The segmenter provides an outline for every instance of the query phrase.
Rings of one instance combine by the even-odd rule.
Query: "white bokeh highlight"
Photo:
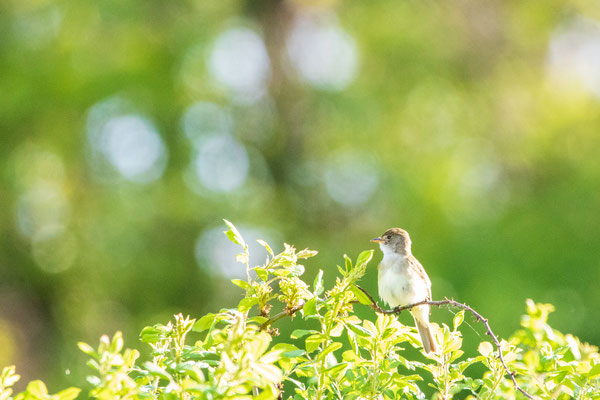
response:
[[[128,102],[118,97],[113,97],[95,104],[88,113],[86,127],[87,145],[87,156],[95,178],[108,183],[118,182],[124,180],[131,182],[144,184],[152,182],[160,178],[166,167],[168,156],[168,150],[155,125],[145,116],[134,111],[134,107]]]
[[[228,193],[234,191],[244,184],[248,176],[250,164],[248,154],[244,146],[230,135],[214,135],[206,138],[197,148],[197,152],[194,161],[194,170],[200,183],[207,189],[215,192]]]
[[[359,65],[359,59],[357,47],[353,38],[340,27],[335,17],[331,15],[309,14],[302,14],[295,20],[287,41],[287,52],[292,65],[300,77],[309,84],[322,89],[336,91],[342,90],[355,80]]]
[[[268,54],[264,43],[261,37],[251,29],[238,27],[227,30],[218,36],[208,57],[208,70],[212,77],[223,86],[230,90],[233,95],[233,99],[240,103],[253,103],[265,95],[270,75],[270,64]]]
[[[65,226],[70,218],[71,208],[66,196],[59,183],[41,181],[31,186],[19,197],[17,205],[17,223],[20,233],[27,237],[32,238],[43,230],[52,229]]]
[[[146,119],[138,115],[126,115],[112,118],[103,127],[102,133],[101,150],[108,160],[125,179],[135,182],[150,182],[160,177],[164,170],[165,164],[163,156],[166,152],[164,144],[154,125]]]
[[[324,180],[326,191],[332,199],[341,205],[350,207],[363,205],[374,195],[379,183],[379,171],[369,156],[361,153],[346,152],[332,156],[325,168],[324,173]]]
[[[549,79],[563,87],[570,88],[575,84],[596,97],[600,97],[600,21],[581,17],[572,21],[568,24],[555,30],[550,40],[547,59],[547,66]]]

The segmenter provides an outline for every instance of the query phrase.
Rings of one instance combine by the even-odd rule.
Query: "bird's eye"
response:
[[[390,240],[388,239],[391,239],[391,235],[388,235],[387,234],[386,239]]]

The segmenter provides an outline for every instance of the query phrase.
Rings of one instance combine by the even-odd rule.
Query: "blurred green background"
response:
[[[375,247],[368,240],[397,225],[412,233],[413,251],[430,273],[435,300],[449,295],[472,306],[489,318],[497,333],[506,337],[517,328],[526,298],[556,304],[553,326],[599,345],[600,273],[600,3],[596,0],[490,1],[182,0],[3,0],[0,4],[0,336],[0,366],[15,364],[23,380],[43,378],[54,392],[68,384],[81,384],[85,357],[75,348],[78,340],[96,343],[100,334],[123,330],[129,346],[142,347],[136,337],[145,324],[166,323],[175,312],[196,316],[236,304],[241,294],[229,279],[244,276],[243,266],[234,262],[235,247],[223,235],[222,217],[234,222],[249,243],[261,237],[280,251],[284,242],[321,251],[306,264],[309,282],[321,267],[330,283],[345,252],[353,258],[362,250]],[[363,286],[375,295],[378,252]],[[431,319],[448,322],[451,312],[437,309]],[[256,244],[252,263],[262,263],[266,253]],[[280,322],[282,336],[289,332],[289,322]],[[477,338],[478,327],[464,333]]]

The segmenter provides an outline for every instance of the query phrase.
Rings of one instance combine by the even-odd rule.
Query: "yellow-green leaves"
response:
[[[247,247],[247,246],[242,236],[237,229],[232,223],[227,220],[223,219],[225,223],[229,228],[230,229],[224,232],[231,241],[243,247]]]
[[[0,374],[0,400],[6,400],[11,396],[12,392],[12,387],[21,377],[15,373],[15,366],[8,366],[3,368],[2,372]]]
[[[320,345],[326,340],[326,336],[322,334],[313,334],[311,335],[305,339],[305,346],[307,353],[311,353],[319,348]]]
[[[224,221],[229,228],[230,229],[224,232],[230,240],[236,244],[241,245],[243,252],[235,256],[237,261],[248,266],[249,258],[248,247],[244,240],[242,236],[234,225],[230,222],[224,219]]]
[[[353,284],[350,288],[351,292],[355,295],[356,299],[362,304],[367,305],[371,305],[372,303],[368,296],[361,290]]]
[[[457,312],[453,319],[453,324],[455,332],[456,331],[464,321],[464,315],[465,311],[463,310],[459,310],[461,311]]]
[[[484,341],[479,344],[478,348],[478,352],[485,357],[489,357],[490,355],[493,351],[493,346],[490,342]]]
[[[120,331],[112,337],[102,336],[97,349],[85,343],[78,343],[79,349],[90,357],[88,364],[95,373],[87,378],[92,387],[88,397],[104,400],[170,400],[194,398],[200,400],[275,400],[279,395],[281,386],[292,389],[283,396],[287,399],[418,399],[432,396],[439,399],[474,398],[495,400],[515,398],[515,389],[498,356],[498,349],[489,341],[464,343],[460,329],[464,326],[465,310],[454,314],[451,327],[432,321],[431,327],[439,348],[437,352],[414,356],[406,347],[421,350],[421,341],[414,327],[403,325],[394,315],[374,314],[370,311],[371,298],[357,286],[373,255],[372,251],[361,252],[354,263],[347,255],[332,288],[325,288],[324,269],[318,270],[311,286],[302,279],[305,268],[297,261],[317,254],[310,250],[296,251],[295,247],[284,243],[284,250],[276,254],[266,242],[260,241],[268,257],[264,265],[249,268],[257,273],[246,280],[233,279],[232,284],[242,296],[237,307],[207,314],[196,320],[178,313],[167,325],[157,324],[142,329],[139,339],[150,347],[145,362],[137,363],[139,352],[125,348]],[[515,379],[529,392],[541,398],[600,398],[600,357],[596,347],[582,343],[572,335],[564,335],[547,325],[552,306],[528,301],[522,328],[508,340],[500,340],[500,350],[506,364],[517,373]],[[74,387],[51,396],[42,381],[33,381],[14,400],[73,400],[80,392]],[[0,400],[13,400],[11,387],[18,379],[13,367],[6,367],[0,376]],[[290,317],[300,311],[304,318],[293,318],[291,334],[277,337],[276,321]],[[232,224],[226,221],[229,228],[226,236],[243,248],[244,262],[248,255],[246,243]],[[365,311],[362,318],[355,314],[355,306]],[[484,372],[471,368],[477,363]]]
[[[74,400],[79,394],[82,389],[76,388],[69,388],[52,395],[49,394],[45,384],[41,380],[36,380],[29,383],[25,391],[15,396],[14,400]],[[0,391],[0,398],[4,398],[4,391]]]

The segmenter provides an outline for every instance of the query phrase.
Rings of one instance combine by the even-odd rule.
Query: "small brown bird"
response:
[[[383,254],[383,258],[378,267],[378,286],[380,298],[392,307],[407,305],[426,300],[431,300],[431,282],[421,263],[411,254],[411,241],[409,235],[405,230],[398,228],[391,228],[379,237],[370,241],[379,243]],[[420,305],[410,310],[420,335],[425,352],[436,352],[436,345],[429,324],[430,305]]]

